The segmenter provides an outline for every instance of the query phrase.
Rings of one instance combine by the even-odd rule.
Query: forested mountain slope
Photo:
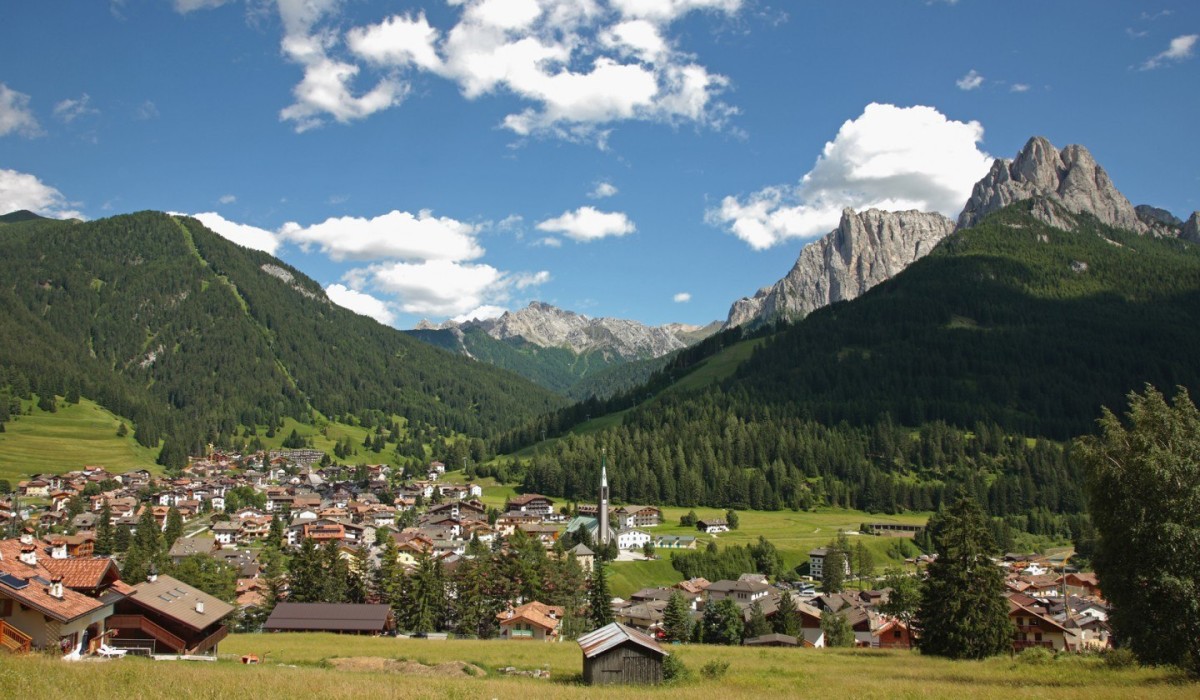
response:
[[[562,404],[561,399],[513,374],[446,353],[331,303],[316,282],[267,254],[240,248],[189,218],[144,212],[86,223],[38,220],[0,225],[0,384],[20,394],[83,394],[137,423],[139,441],[150,446],[165,438],[169,449],[189,451],[210,440],[220,442],[242,425],[278,424],[284,415],[307,421],[314,409],[330,417],[367,414],[403,416],[412,425],[482,437]]]

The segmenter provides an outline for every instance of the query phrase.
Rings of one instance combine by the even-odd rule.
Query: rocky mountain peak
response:
[[[1183,224],[1180,237],[1193,243],[1200,244],[1200,212],[1193,212],[1187,221]]]
[[[790,273],[774,285],[761,289],[755,296],[737,300],[730,309],[726,328],[782,317],[796,319],[835,302],[855,298],[877,284],[897,274],[914,261],[925,255],[954,230],[954,222],[939,214],[914,211],[890,212],[873,209],[858,213],[848,208],[843,211],[839,226],[824,237],[804,247]]]
[[[1036,198],[1049,199],[1072,213],[1088,213],[1107,224],[1145,234],[1150,229],[1139,217],[1133,206],[1115,187],[1104,170],[1085,147],[1072,144],[1059,151],[1044,137],[1032,137],[1012,162],[997,158],[988,174],[974,186],[971,196],[959,217],[958,228],[965,228],[975,225],[991,212],[1018,201]],[[1064,218],[1058,217],[1052,224],[1062,226],[1071,224]]]

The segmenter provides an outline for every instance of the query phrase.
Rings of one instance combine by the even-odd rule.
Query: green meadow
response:
[[[582,654],[573,642],[552,643],[374,638],[303,633],[233,635],[221,644],[221,660],[214,663],[154,661],[130,658],[99,663],[67,663],[45,656],[0,657],[0,698],[78,697],[99,700],[143,697],[182,698],[230,698],[252,693],[254,697],[391,698],[615,698],[641,697],[661,699],[799,697],[952,699],[1079,698],[1094,700],[1145,698],[1197,698],[1200,686],[1170,668],[1109,669],[1098,657],[1066,657],[1040,665],[1005,656],[977,662],[954,662],[903,651],[753,648],[688,645],[668,647],[692,673],[689,680],[655,687],[591,687],[581,684]],[[548,669],[549,679],[503,675],[499,668]],[[712,662],[728,663],[727,673],[708,678],[699,671]],[[254,654],[265,660],[259,665],[242,665],[238,660],[242,654]]]

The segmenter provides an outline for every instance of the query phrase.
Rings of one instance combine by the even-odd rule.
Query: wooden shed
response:
[[[615,622],[579,638],[578,642],[583,652],[583,680],[589,685],[612,684],[657,684],[663,681],[663,661],[667,654],[654,639],[636,630]]]

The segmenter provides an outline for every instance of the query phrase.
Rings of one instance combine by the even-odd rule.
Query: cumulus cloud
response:
[[[635,232],[636,227],[626,214],[619,212],[602,212],[590,206],[585,206],[573,211],[564,212],[561,216],[545,220],[536,225],[539,230],[551,233],[560,233],[578,241],[589,241],[612,236],[619,237]]]
[[[174,0],[174,7],[178,13],[185,14],[198,10],[215,8],[225,4],[230,0]]]
[[[16,134],[30,138],[42,135],[43,131],[33,113],[29,108],[30,96],[10,88],[5,83],[0,83],[0,136],[11,134]]]
[[[1200,35],[1193,34],[1180,36],[1172,39],[1167,49],[1148,59],[1140,66],[1140,70],[1150,70],[1180,62],[1190,58],[1194,55],[1194,48]]]
[[[209,229],[229,240],[244,247],[265,252],[274,255],[281,244],[280,236],[273,232],[246,224],[242,224],[231,221],[214,212],[205,212],[191,215]]]
[[[956,81],[957,87],[962,90],[967,91],[978,89],[984,82],[984,77],[972,68],[966,75]]]
[[[431,260],[417,263],[397,262],[374,265],[365,270],[352,271],[348,277],[352,284],[368,281],[373,287],[397,296],[400,309],[407,313],[438,317],[454,317],[490,304],[496,306],[508,301],[514,288],[523,289],[549,280],[549,272],[515,275],[501,271],[487,264],[471,264],[445,260]]]
[[[809,238],[826,233],[837,226],[842,208],[937,211],[951,217],[957,216],[976,181],[987,173],[993,158],[976,147],[983,137],[983,127],[977,122],[952,121],[930,106],[901,107],[872,102],[857,119],[844,122],[834,140],[826,143],[813,168],[795,185],[770,186],[744,197],[726,196],[719,206],[706,213],[710,224],[722,226],[758,251],[792,238]]]
[[[1030,85],[1022,83],[1014,83],[1010,88],[1010,92],[1022,93],[1026,92],[1030,90]]]
[[[219,197],[218,202],[225,205],[231,204],[237,202],[237,197],[232,194],[227,194]]]
[[[463,323],[475,320],[488,320],[498,318],[508,311],[506,308],[493,305],[484,305],[464,314],[454,317],[452,320],[457,323]]]
[[[676,48],[666,33],[670,25],[692,11],[707,10],[733,15],[741,9],[742,0],[644,0],[603,3],[593,0],[453,0],[450,4],[461,8],[456,23],[445,29],[432,26],[424,13],[390,16],[374,24],[350,28],[344,35],[349,55],[393,77],[398,72],[426,72],[455,82],[469,101],[497,93],[514,96],[530,105],[503,118],[502,126],[521,136],[538,135],[593,139],[602,145],[607,132],[602,126],[625,120],[676,122],[687,121],[719,128],[735,110],[719,101],[718,95],[728,87],[728,78],[710,72],[691,55]],[[309,52],[322,57],[340,41],[336,31]],[[310,106],[331,116],[340,117],[326,106],[309,101]],[[311,23],[299,36],[312,37]],[[387,107],[381,100],[371,108]],[[300,63],[299,52],[289,54]]]
[[[691,301],[692,297],[691,293],[685,292],[676,293],[673,297],[673,301],[677,303],[686,303]]]
[[[367,260],[385,258],[408,260],[442,260],[461,261],[479,258],[484,254],[475,237],[479,230],[477,226],[446,217],[435,217],[430,210],[423,210],[414,216],[410,212],[393,211],[373,218],[353,217],[330,218],[321,223],[306,227],[290,221],[280,230],[283,237],[302,246],[316,246],[334,260]]]
[[[86,218],[78,211],[69,207],[76,205],[68,201],[59,190],[42,182],[34,175],[7,169],[0,169],[0,213],[7,213],[20,210],[29,210],[46,217],[63,219],[76,218]]]
[[[304,67],[304,78],[293,89],[294,103],[280,111],[280,120],[293,122],[298,133],[323,125],[328,116],[342,124],[361,119],[399,103],[407,91],[407,85],[387,76],[380,79],[372,89],[360,95],[354,93],[353,84],[361,69],[358,65],[333,58],[327,53],[339,44],[339,35],[335,30],[318,28],[319,23],[338,9],[340,0],[276,0],[284,29],[281,52],[289,60]]]
[[[602,181],[597,183],[589,195],[590,198],[597,199],[607,198],[616,195],[618,192],[618,188],[607,181]]]
[[[159,110],[154,102],[150,100],[145,100],[134,112],[135,118],[139,120],[149,120],[154,119],[160,116]]]
[[[337,283],[326,286],[325,291],[330,300],[343,307],[362,315],[368,316],[385,325],[394,325],[396,321],[396,315],[388,303],[369,294],[352,289]]]

